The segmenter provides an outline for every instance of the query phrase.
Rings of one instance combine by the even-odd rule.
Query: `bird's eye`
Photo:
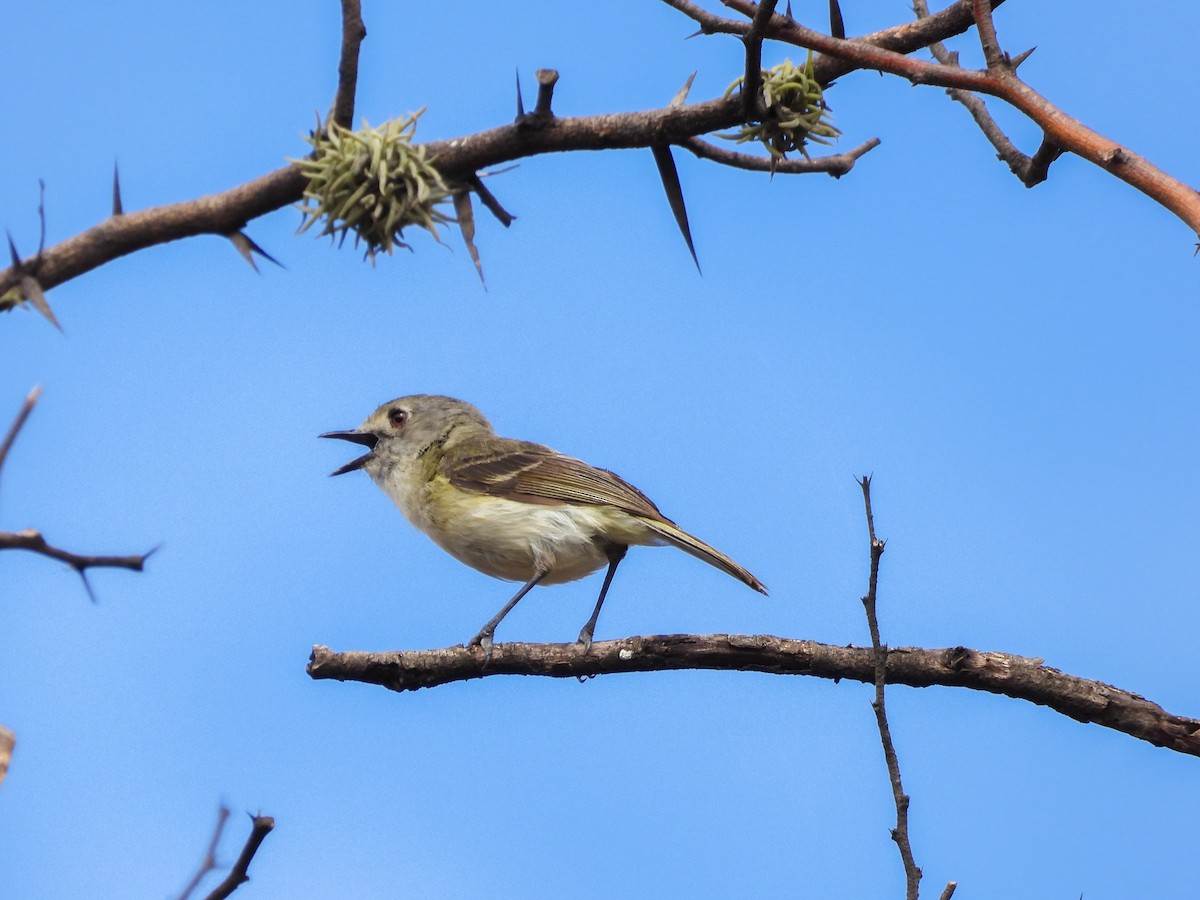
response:
[[[388,415],[389,420],[392,425],[397,428],[402,427],[407,421],[408,417],[408,413],[405,409],[395,408],[390,411]]]

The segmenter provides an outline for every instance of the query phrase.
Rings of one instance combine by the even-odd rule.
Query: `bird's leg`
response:
[[[538,569],[530,579],[516,593],[496,615],[484,625],[482,629],[468,642],[467,647],[480,646],[485,650],[485,660],[490,660],[492,653],[494,631],[498,625],[523,597],[549,573],[549,567]]]
[[[582,645],[584,654],[588,652],[592,643],[593,635],[600,611],[618,566],[628,550],[628,546],[621,544],[611,544],[605,550],[609,560],[609,565],[594,609],[589,619],[579,634],[578,643]]]

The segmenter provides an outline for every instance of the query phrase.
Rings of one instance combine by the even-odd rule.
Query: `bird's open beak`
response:
[[[331,476],[339,475],[362,468],[370,457],[378,441],[378,436],[373,434],[356,430],[349,431],[338,431],[323,433],[319,437],[345,440],[365,446],[369,448],[369,452],[351,461],[330,473]]]

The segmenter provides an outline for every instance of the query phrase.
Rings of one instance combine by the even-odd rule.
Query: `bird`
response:
[[[364,469],[411,523],[457,560],[494,578],[523,583],[519,589],[465,646],[482,648],[490,660],[496,627],[533,587],[576,581],[608,565],[598,599],[576,642],[588,653],[598,618],[617,568],[630,546],[672,545],[702,560],[766,595],[764,583],[728,556],[676,525],[641,491],[617,475],[540,444],[498,436],[489,421],[470,403],[445,395],[417,394],[394,399],[378,407],[358,428],[321,434],[322,438],[345,440],[368,448],[367,452],[334,470],[331,477]]]

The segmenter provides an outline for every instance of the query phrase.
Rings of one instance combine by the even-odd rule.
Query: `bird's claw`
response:
[[[486,666],[492,659],[494,644],[492,632],[485,629],[473,637],[466,645],[468,649],[476,647],[480,647],[484,653],[484,665]]]
[[[590,651],[593,641],[592,634],[585,630],[581,631],[576,643],[581,649],[581,655],[587,655]]]

